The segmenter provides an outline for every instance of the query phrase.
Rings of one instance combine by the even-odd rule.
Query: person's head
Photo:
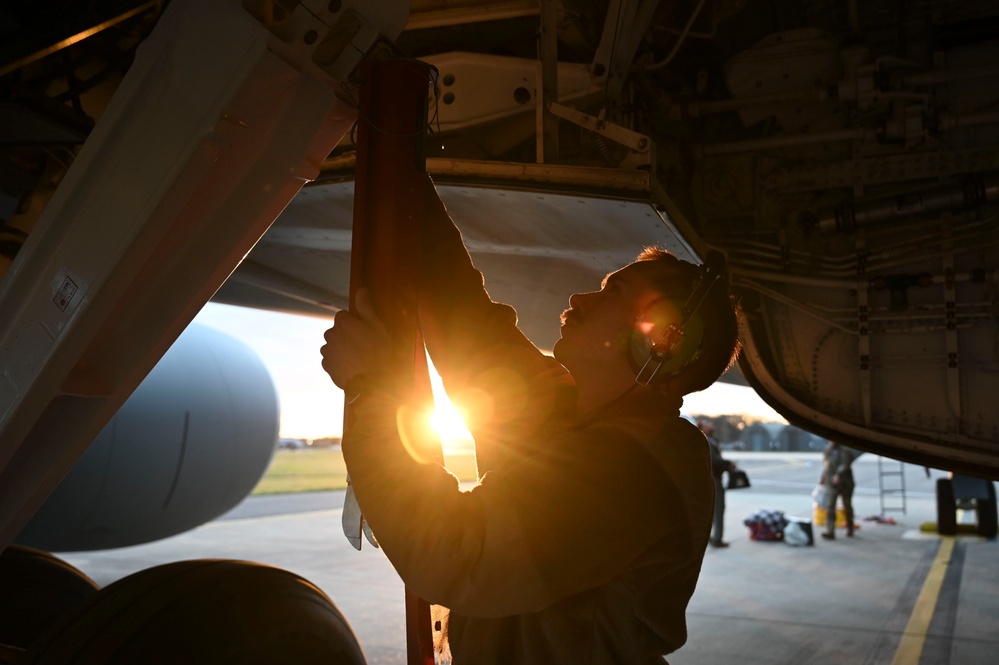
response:
[[[697,424],[699,429],[707,436],[711,436],[715,433],[715,428],[711,421],[704,419],[700,419]]]
[[[577,382],[604,382],[608,388],[634,382],[654,344],[660,341],[663,333],[671,324],[682,327],[683,334],[650,384],[667,393],[680,396],[707,388],[732,364],[740,347],[738,339],[738,305],[730,294],[724,278],[714,281],[710,289],[698,291],[704,297],[695,314],[682,326],[682,311],[697,288],[705,283],[705,268],[678,259],[666,250],[653,247],[644,250],[634,262],[606,276],[599,291],[574,294],[570,299],[570,309],[563,313],[562,337],[555,345],[555,356],[573,375]]]

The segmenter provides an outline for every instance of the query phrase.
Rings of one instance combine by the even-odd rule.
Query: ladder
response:
[[[887,459],[878,455],[878,472],[881,516],[891,511],[906,513],[905,477],[904,473],[905,467],[903,461],[897,461],[897,468],[893,465],[894,460]]]

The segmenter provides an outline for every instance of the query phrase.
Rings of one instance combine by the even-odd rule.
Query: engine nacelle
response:
[[[248,346],[214,329],[191,324],[122,407],[18,537],[18,543],[50,551],[94,550],[136,545],[184,532],[223,514],[248,495],[264,473],[276,448],[279,420],[278,400],[274,384],[264,364]]]

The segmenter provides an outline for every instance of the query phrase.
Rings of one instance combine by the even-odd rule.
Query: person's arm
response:
[[[535,431],[568,412],[567,406],[574,398],[572,381],[565,369],[555,360],[541,353],[516,327],[516,312],[507,305],[493,302],[486,291],[482,274],[474,267],[458,230],[449,215],[432,182],[428,177],[421,261],[420,318],[425,344],[451,398],[467,414],[466,423],[477,440],[477,457],[480,473],[504,465],[504,460],[524,437],[522,433]]]
[[[722,456],[716,443],[710,439],[708,439],[711,459],[712,471],[715,476],[718,477],[727,470],[728,465]]]
[[[829,467],[831,474],[831,482],[833,486],[838,486],[840,482],[842,475],[846,473],[850,468],[850,455],[841,447],[832,452],[828,461]]]
[[[516,314],[512,307],[491,301],[485,288],[483,276],[474,266],[459,231],[450,217],[433,183],[428,177],[426,181],[425,209],[421,260],[420,311],[425,340],[435,364],[442,374],[452,375],[455,383],[490,365],[498,347],[506,360],[545,371],[549,369],[549,362],[516,327]]]

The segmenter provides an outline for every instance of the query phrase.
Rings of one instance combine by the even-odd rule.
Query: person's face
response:
[[[573,294],[569,299],[570,308],[562,314],[561,336],[554,348],[554,356],[574,375],[584,368],[612,371],[623,370],[631,373],[629,341],[641,312],[659,297],[651,280],[654,270],[659,269],[654,262],[644,261],[630,264],[606,277],[599,291]]]

